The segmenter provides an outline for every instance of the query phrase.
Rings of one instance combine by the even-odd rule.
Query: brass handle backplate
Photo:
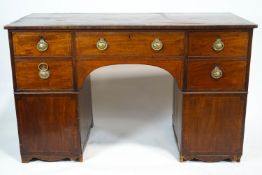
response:
[[[96,47],[97,45],[97,49],[103,51],[101,50],[106,50],[108,46],[108,44],[104,38],[100,38],[97,42]]]
[[[155,51],[159,51],[163,48],[163,44],[161,40],[158,38],[156,38],[151,44],[151,48]]]
[[[37,50],[41,52],[43,52],[47,50],[48,48],[48,44],[42,37],[37,44]]]
[[[50,73],[49,68],[47,63],[40,63],[38,66],[39,73],[39,77],[42,79],[48,79],[50,75]]]
[[[217,52],[219,52],[223,50],[224,49],[224,45],[223,41],[219,38],[217,38],[215,42],[213,44],[213,50]]]
[[[211,72],[211,77],[214,79],[220,79],[223,75],[223,73],[221,69],[217,66],[215,66]]]

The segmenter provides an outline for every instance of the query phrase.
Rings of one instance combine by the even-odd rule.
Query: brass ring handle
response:
[[[39,73],[38,73],[40,78],[43,79],[48,79],[50,75],[50,73],[49,68],[47,63],[40,63],[38,66]]]
[[[48,44],[42,37],[37,44],[37,46],[36,46],[38,51],[43,52],[47,50],[48,48]]]
[[[96,45],[97,49],[103,51],[101,50],[106,50],[108,46],[108,44],[104,38],[100,38],[97,42],[97,43]]]
[[[159,51],[163,48],[163,44],[161,40],[158,38],[156,38],[151,44],[151,48],[155,51]]]
[[[213,50],[217,52],[219,52],[223,50],[224,49],[224,45],[223,41],[219,38],[217,38],[215,42],[213,44]]]
[[[215,66],[211,72],[211,77],[214,79],[220,79],[223,75],[223,73],[221,69],[217,66]]]

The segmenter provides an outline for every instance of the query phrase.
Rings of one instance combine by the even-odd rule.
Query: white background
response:
[[[147,66],[121,65],[100,68],[92,73],[93,102],[95,127],[92,131],[84,156],[84,163],[68,161],[50,163],[41,161],[37,161],[26,164],[20,163],[19,147],[11,77],[7,31],[3,30],[4,25],[33,12],[122,12],[232,12],[258,24],[262,24],[261,0],[230,0],[220,0],[216,1],[206,0],[147,0],[118,0],[91,0],[74,0],[70,1],[60,0],[0,0],[0,7],[0,168],[1,174],[37,175],[42,174],[93,174],[108,174],[120,175],[127,174],[173,174],[193,174],[197,175],[210,174],[236,175],[247,174],[260,174],[262,170],[262,129],[261,125],[262,73],[262,30],[258,28],[254,31],[253,49],[251,67],[244,148],[244,152],[240,163],[223,162],[215,163],[189,162],[179,163],[177,150],[171,126],[172,78],[167,72],[159,68]]]

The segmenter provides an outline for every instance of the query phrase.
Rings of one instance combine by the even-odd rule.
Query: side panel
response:
[[[88,76],[84,83],[84,84],[83,88],[79,91],[78,102],[79,108],[80,126],[81,140],[81,144],[83,151],[89,136],[90,130],[93,126],[93,119],[92,106],[91,87],[91,83],[90,76]]]

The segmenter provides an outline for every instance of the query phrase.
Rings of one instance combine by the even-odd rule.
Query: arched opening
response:
[[[94,125],[89,138],[88,145],[88,149],[85,150],[84,154],[89,156],[97,152],[102,152],[111,148],[120,150],[126,153],[117,155],[126,157],[133,150],[138,151],[141,157],[147,157],[146,154],[153,154],[141,151],[147,148],[155,149],[153,155],[162,154],[167,152],[177,159],[178,155],[178,151],[172,127],[172,118],[174,107],[173,98],[174,86],[178,87],[176,81],[169,72],[159,67],[147,65],[129,64],[121,65],[112,65],[101,67],[92,71],[90,75],[86,78],[84,87],[80,90],[80,96],[86,92],[89,85],[92,90],[92,109]],[[130,150],[131,145],[134,149]],[[91,78],[91,87],[89,82]],[[84,97],[82,98],[90,97],[88,95]],[[114,152],[106,152],[110,154]],[[110,158],[112,156],[105,156]]]

